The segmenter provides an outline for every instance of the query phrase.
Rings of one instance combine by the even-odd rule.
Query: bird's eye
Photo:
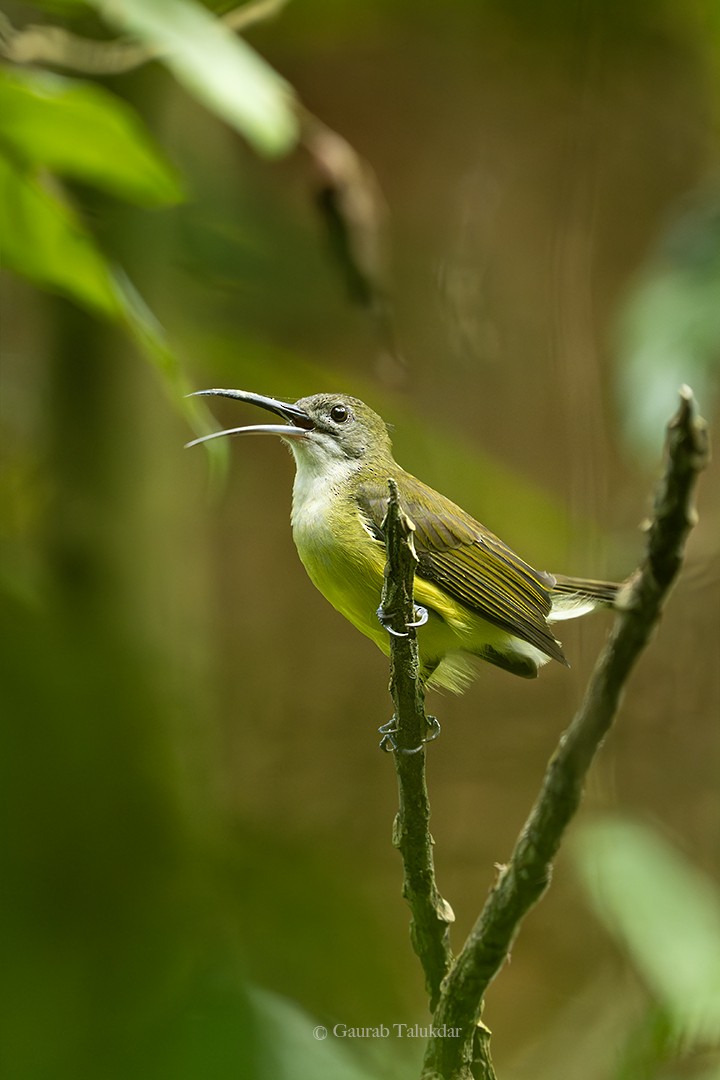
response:
[[[337,423],[343,423],[348,420],[350,413],[348,408],[341,404],[335,404],[330,411],[330,418]]]

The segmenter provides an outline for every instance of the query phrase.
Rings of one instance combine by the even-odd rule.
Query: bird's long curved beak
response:
[[[278,435],[284,438],[297,439],[306,437],[315,427],[313,420],[305,411],[292,404],[251,392],[229,389],[205,389],[187,396],[217,396],[230,398],[256,405],[280,416],[285,420],[285,424],[252,425],[217,431],[197,438],[185,444],[187,448],[221,437],[245,434],[258,433]]]

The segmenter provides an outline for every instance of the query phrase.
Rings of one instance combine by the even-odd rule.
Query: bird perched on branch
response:
[[[467,512],[401,468],[394,460],[388,430],[382,418],[360,400],[344,394],[317,394],[289,403],[246,391],[210,388],[197,394],[225,397],[252,404],[278,415],[284,423],[251,425],[215,432],[187,443],[189,447],[217,437],[257,433],[278,435],[291,448],[296,464],[291,521],[296,548],[311,580],[331,604],[385,653],[389,653],[387,621],[379,608],[386,558],[383,524],[388,501],[388,478],[396,480],[402,507],[415,526],[414,541],[418,561],[414,584],[422,682],[460,693],[475,674],[477,657],[521,677],[536,677],[539,667],[551,659],[568,664],[550,626],[556,621],[580,616],[599,606],[612,606],[620,588],[619,584],[551,574],[535,570]]]

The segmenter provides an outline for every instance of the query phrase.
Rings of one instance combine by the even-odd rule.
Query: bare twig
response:
[[[301,141],[312,167],[316,200],[336,262],[341,270],[352,300],[363,305],[371,316],[383,353],[383,378],[399,383],[406,377],[406,363],[398,343],[392,308],[386,249],[386,226],[388,211],[377,177],[369,163],[348,141],[301,105],[297,103],[296,108],[300,123]]]
[[[17,64],[43,64],[70,69],[79,73],[97,75],[113,75],[130,71],[158,58],[162,52],[123,37],[107,41],[95,40],[78,36],[58,26],[30,25],[20,30],[14,28],[7,17],[0,12],[0,55]],[[288,0],[251,0],[249,2],[231,10],[218,19],[231,30],[240,34],[260,22],[275,16],[287,4]]]
[[[396,483],[389,479],[390,499],[383,527],[387,546],[387,564],[381,607],[397,632],[407,632],[405,637],[391,637],[391,692],[395,708],[395,760],[399,792],[399,810],[393,827],[393,843],[400,850],[404,867],[403,893],[412,911],[411,936],[413,946],[423,966],[428,992],[433,1009],[439,997],[441,984],[452,962],[449,941],[449,925],[454,919],[453,911],[437,890],[433,859],[433,842],[429,829],[430,810],[425,777],[425,747],[421,744],[428,731],[423,689],[418,680],[418,655],[415,629],[407,627],[414,620],[413,583],[416,558],[413,542],[414,526],[400,506]]]
[[[697,412],[691,390],[682,388],[679,411],[668,426],[667,465],[657,491],[645,558],[619,599],[617,620],[593,673],[585,697],[548,766],[540,794],[519,837],[508,865],[503,870],[444,984],[433,1025],[441,1031],[445,1025],[462,1029],[464,1039],[432,1038],[427,1049],[423,1079],[468,1080],[473,1077],[491,1078],[492,1074],[477,1064],[477,1052],[487,1044],[487,1030],[478,1026],[482,1002],[487,987],[504,962],[524,916],[542,894],[550,881],[551,865],[567,825],[579,806],[585,776],[598,748],[612,724],[628,676],[660,617],[662,606],[680,567],[686,538],[696,519],[691,500],[695,483],[709,456],[706,425]]]

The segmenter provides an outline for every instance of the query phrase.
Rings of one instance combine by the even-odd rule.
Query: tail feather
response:
[[[619,583],[572,577],[561,575],[555,575],[555,583],[552,590],[552,611],[548,618],[549,622],[578,617],[600,606],[613,606],[621,587]]]

